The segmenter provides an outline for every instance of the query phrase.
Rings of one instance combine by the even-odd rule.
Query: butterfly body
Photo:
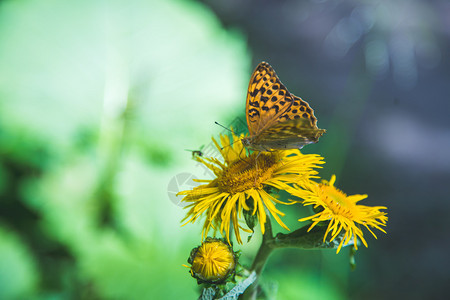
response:
[[[289,92],[280,81],[272,67],[267,62],[262,62],[257,67],[253,73],[250,81],[247,95],[246,112],[247,123],[250,136],[241,140],[246,148],[258,151],[266,151],[290,149],[296,148],[300,149],[305,145],[317,142],[320,136],[324,134],[325,130],[317,128],[317,122],[312,109],[307,102]]]
[[[264,131],[259,135],[247,137],[242,139],[242,142],[246,148],[256,151],[268,151],[279,150],[294,149],[296,148],[301,149],[305,145],[317,142],[318,138],[322,135],[324,131],[311,129],[309,123],[303,119],[296,119],[284,122],[281,126],[275,126]]]

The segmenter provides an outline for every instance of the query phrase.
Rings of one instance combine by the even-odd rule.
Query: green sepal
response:
[[[257,214],[252,214],[252,210],[243,210],[243,213],[245,221],[249,229],[252,230],[252,234],[248,237],[247,242],[251,242],[250,241],[253,236],[254,232],[254,228],[256,225],[258,221]]]
[[[253,214],[253,210],[254,208],[253,204],[254,202],[252,197],[249,197],[246,201],[247,206],[248,204],[249,210],[243,210],[243,213],[246,224],[248,227],[252,232],[252,234],[248,237],[247,242],[250,242],[251,238],[252,238],[254,233],[254,229],[258,221],[257,214]]]

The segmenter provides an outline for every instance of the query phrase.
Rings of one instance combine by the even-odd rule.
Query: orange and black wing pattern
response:
[[[268,63],[262,62],[256,68],[251,77],[248,89],[246,105],[246,113],[247,123],[250,135],[248,142],[249,147],[256,149],[281,149],[300,148],[304,145],[317,142],[320,136],[324,134],[325,130],[317,128],[317,119],[314,115],[314,112],[307,102],[289,92],[281,82],[274,70]]]
[[[264,129],[269,127],[275,123],[277,119],[287,111],[291,107],[294,102],[294,99],[278,78],[273,68],[267,62],[261,62],[256,68],[251,77],[247,93],[246,110],[247,125],[251,136],[257,135],[259,133]]]

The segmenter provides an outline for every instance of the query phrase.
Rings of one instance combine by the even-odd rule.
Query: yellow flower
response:
[[[299,196],[305,200],[301,203],[305,206],[310,205],[314,205],[315,211],[319,211],[315,215],[300,219],[300,221],[312,220],[312,224],[308,230],[309,231],[320,222],[329,221],[329,223],[323,241],[325,242],[327,235],[331,234],[330,242],[332,241],[344,231],[344,234],[338,246],[337,253],[339,253],[341,247],[351,241],[352,237],[356,250],[357,248],[357,236],[367,248],[367,243],[364,238],[360,225],[366,227],[376,239],[376,235],[372,232],[370,226],[386,233],[380,226],[385,226],[388,218],[386,213],[379,210],[388,208],[382,206],[370,207],[356,204],[367,197],[367,195],[347,195],[343,192],[335,187],[336,176],[334,174],[328,182],[324,180],[319,184],[313,181],[305,181],[300,184],[303,190]]]
[[[194,248],[191,252],[188,262],[192,265],[190,268],[191,275],[197,279],[199,283],[207,282],[210,283],[221,283],[234,273],[236,265],[236,256],[231,247],[226,243],[220,239],[208,238],[198,247]]]
[[[275,204],[292,204],[296,202],[282,202],[270,194],[267,190],[272,187],[281,190],[291,190],[290,184],[313,177],[318,173],[313,169],[324,163],[322,157],[313,154],[307,155],[301,154],[299,150],[292,150],[268,152],[255,152],[248,155],[241,141],[241,137],[233,136],[233,141],[227,136],[221,136],[221,146],[212,138],[215,145],[223,158],[223,161],[210,157],[198,157],[198,161],[214,172],[216,178],[212,180],[196,180],[204,184],[189,190],[178,193],[185,196],[182,201],[192,203],[185,207],[190,209],[183,221],[187,220],[183,225],[195,221],[202,216],[206,217],[203,228],[202,237],[206,237],[210,229],[218,230],[230,243],[230,229],[234,229],[236,240],[242,244],[240,230],[251,232],[239,225],[238,220],[244,211],[251,212],[252,216],[257,216],[263,234],[265,230],[264,225],[267,217],[266,212],[270,213],[275,220],[283,227],[289,230],[279,217],[285,215],[276,208]]]

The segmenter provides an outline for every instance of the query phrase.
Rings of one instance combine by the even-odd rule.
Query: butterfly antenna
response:
[[[214,123],[219,126],[227,130],[228,131],[229,131],[233,134],[234,134],[236,133],[232,130],[219,123],[216,120]],[[232,145],[236,142],[238,141],[234,141],[234,142],[224,147],[221,147],[221,150],[225,149],[224,148]]]
[[[231,146],[238,141],[240,140],[235,140],[234,142],[230,143],[230,144],[223,147],[221,147],[221,151],[222,150],[227,147]]]
[[[228,131],[229,131],[234,134],[236,133],[232,130],[219,123],[216,121],[215,120],[215,124],[227,130]]]

